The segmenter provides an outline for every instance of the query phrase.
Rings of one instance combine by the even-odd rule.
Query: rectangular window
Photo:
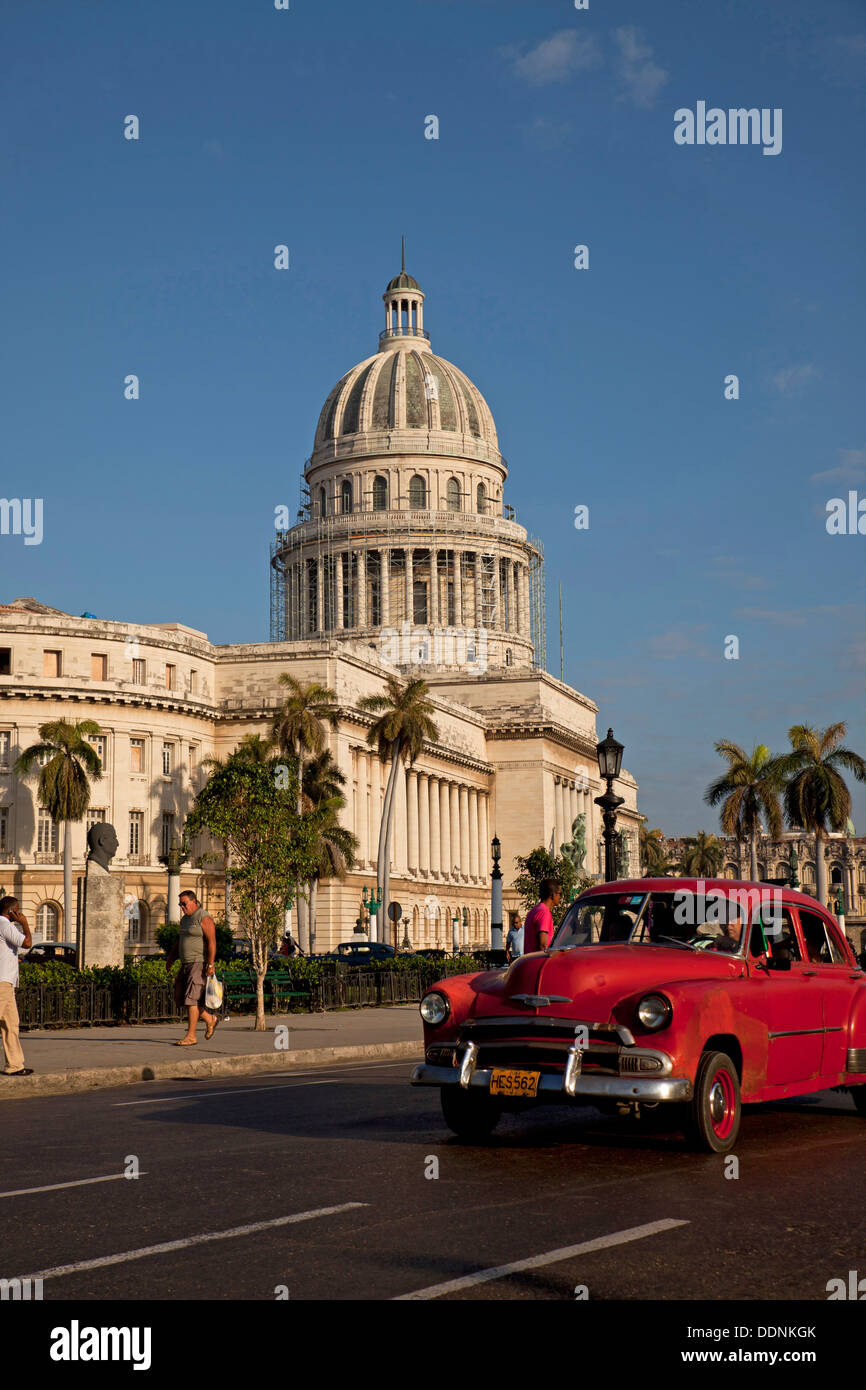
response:
[[[61,652],[58,650],[43,650],[43,678],[55,678],[61,676]]]
[[[196,669],[192,669],[189,674],[189,684],[188,688],[190,694],[198,694],[198,672]]]
[[[425,580],[414,579],[413,584],[413,620],[414,624],[426,625],[427,621],[428,605],[427,584]]]
[[[10,767],[11,745],[11,732],[6,730],[0,730],[0,770],[6,770]]]
[[[100,761],[103,773],[106,767],[107,753],[107,739],[105,735],[88,736],[88,741],[94,749]]]
[[[171,848],[174,835],[174,827],[175,817],[174,813],[164,812],[162,815],[162,854],[167,855]]]
[[[173,752],[173,744],[164,742],[162,746],[162,771],[164,776],[170,776],[172,772]]]
[[[197,766],[197,747],[194,745],[188,745],[188,764],[190,775],[194,772]]]
[[[132,683],[139,685],[146,685],[146,664],[144,659],[133,659],[132,664]]]
[[[142,853],[144,813],[140,811],[132,811],[129,815],[129,855],[133,858],[139,858]]]
[[[0,854],[8,853],[9,845],[8,807],[0,807]]]
[[[137,738],[130,738],[130,771],[140,773],[145,771],[144,758],[144,740]]]
[[[103,654],[91,654],[91,680],[96,681],[107,681],[107,656]]]
[[[166,689],[173,690],[176,688],[176,666],[171,664],[166,664],[165,671],[165,681]]]
[[[89,808],[86,814],[86,828],[88,832],[95,824],[104,823],[106,818],[106,813],[105,809]]]
[[[41,854],[55,854],[58,849],[58,826],[49,815],[48,811],[40,808],[38,814],[37,837],[37,852]]]
[[[5,647],[0,647],[0,676],[11,674],[11,648]]]

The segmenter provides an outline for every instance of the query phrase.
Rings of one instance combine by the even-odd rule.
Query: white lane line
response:
[[[129,1102],[113,1103],[111,1108],[122,1108],[165,1101],[174,1101],[205,1096],[219,1096],[251,1093],[273,1089],[292,1089],[292,1087],[280,1086],[255,1086],[227,1091],[218,1090],[186,1092],[181,1095],[156,1097]],[[362,1065],[351,1069],[355,1071],[399,1067],[403,1065],[402,1061],[369,1065]],[[279,1076],[294,1077],[315,1075],[315,1072],[294,1072],[288,1071],[284,1073],[271,1073]],[[304,1082],[304,1085],[333,1084],[328,1081]],[[341,1078],[335,1077],[335,1082]]]
[[[42,1270],[37,1273],[19,1277],[33,1279],[48,1279],[124,1263],[154,1255],[168,1253],[189,1248],[204,1243],[244,1236],[321,1217],[341,1213],[368,1205],[367,1203],[352,1202],[313,1210],[216,1232],[210,1232],[124,1252]]]
[[[24,1189],[0,1192],[0,1199],[49,1191],[117,1180],[125,1179],[126,1175],[122,1172],[109,1175],[70,1181]],[[145,1172],[141,1171],[138,1176],[143,1176]]]
[[[565,1247],[523,1260],[481,1271],[397,1297],[393,1301],[427,1300],[527,1270],[534,1269],[581,1255],[635,1241],[690,1223],[686,1220],[664,1219],[655,1222],[627,1229],[572,1246]]]

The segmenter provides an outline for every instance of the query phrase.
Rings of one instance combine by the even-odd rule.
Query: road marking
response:
[[[367,1203],[351,1202],[335,1206],[313,1210],[216,1232],[211,1232],[124,1252],[42,1270],[37,1273],[19,1277],[43,1280],[115,1265],[154,1255],[168,1253],[189,1248],[200,1244],[244,1236],[317,1218],[340,1213],[369,1205]]]
[[[127,1178],[125,1173],[116,1173],[110,1175],[70,1181],[24,1189],[0,1192],[0,1199],[49,1191],[123,1179]],[[137,1176],[143,1176],[144,1172],[140,1172]]]
[[[427,1300],[516,1273],[537,1268],[585,1254],[638,1240],[690,1223],[683,1220],[666,1219],[627,1229],[572,1246],[565,1247],[523,1260],[481,1271],[397,1297],[393,1301]]]
[[[155,1097],[130,1102],[112,1103],[112,1108],[123,1108],[166,1101],[177,1101],[191,1098],[234,1095],[276,1089],[294,1089],[290,1086],[272,1086],[256,1086],[225,1091],[220,1090],[187,1092],[182,1095]],[[362,1069],[373,1069],[402,1066],[402,1062],[374,1064]],[[314,1072],[289,1072],[275,1074],[290,1077],[315,1075]],[[304,1082],[303,1085],[333,1084],[340,1078],[335,1076],[333,1080],[309,1082]],[[360,1071],[363,1065],[351,1069]]]

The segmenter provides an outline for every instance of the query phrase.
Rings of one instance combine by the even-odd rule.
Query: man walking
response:
[[[519,912],[513,911],[510,916],[510,924],[505,943],[506,959],[510,963],[521,955],[523,951],[523,929]]]
[[[216,950],[215,925],[212,918],[206,915],[195,894],[187,890],[178,897],[182,915],[177,946],[172,948],[166,959],[167,971],[179,955],[181,966],[175,981],[175,1002],[179,1008],[186,1007],[188,1016],[187,1034],[175,1045],[188,1046],[197,1044],[196,1031],[200,1016],[206,1023],[205,1040],[212,1038],[219,1018],[204,1008],[207,979],[213,975]]]
[[[553,912],[560,903],[562,894],[561,886],[555,878],[549,878],[542,881],[540,888],[540,901],[527,915],[523,931],[523,954],[547,950],[553,935]]]
[[[18,900],[11,896],[4,896],[0,901],[0,1030],[6,1062],[3,1074],[7,1076],[31,1075],[34,1069],[25,1067],[19,1037],[19,1018],[15,996],[19,975],[18,949],[22,946],[30,948],[32,940],[29,924],[20,909]]]

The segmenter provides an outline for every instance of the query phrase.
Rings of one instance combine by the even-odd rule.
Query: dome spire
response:
[[[425,296],[416,280],[405,270],[405,237],[401,234],[401,272],[389,282],[383,297],[386,310],[385,330],[380,334],[380,351],[388,350],[406,339],[415,339],[429,342],[429,334],[423,329],[423,304]]]
[[[401,273],[405,275],[405,237],[401,234]]]

